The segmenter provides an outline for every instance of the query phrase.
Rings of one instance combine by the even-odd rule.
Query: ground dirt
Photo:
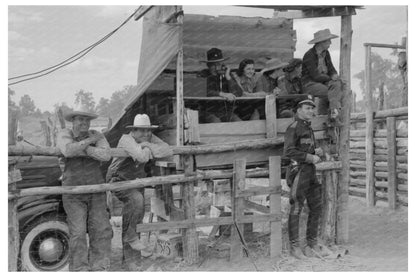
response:
[[[347,255],[333,255],[323,258],[310,258],[300,261],[284,253],[281,259],[273,260],[268,257],[269,247],[269,235],[254,234],[246,238],[250,252],[251,258],[243,258],[239,261],[232,263],[228,262],[227,239],[223,237],[220,242],[213,248],[207,248],[201,240],[199,265],[187,265],[181,258],[169,259],[155,256],[142,260],[141,267],[143,271],[256,271],[256,267],[260,271],[386,271],[408,271],[408,214],[407,207],[401,207],[396,211],[390,211],[384,204],[371,209],[367,208],[363,199],[350,196],[349,207],[350,214],[349,221],[350,228],[349,237],[349,245],[337,246],[335,254],[348,251]],[[111,271],[127,271],[122,261],[120,220],[113,220],[114,232]]]

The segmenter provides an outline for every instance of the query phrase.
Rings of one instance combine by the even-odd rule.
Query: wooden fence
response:
[[[374,206],[377,200],[387,200],[391,209],[395,209],[398,203],[404,205],[408,205],[408,123],[408,107],[384,110],[371,114],[372,119],[370,125],[364,113],[351,114],[352,127],[350,133],[350,164],[351,165],[349,194],[353,195],[366,197],[368,206]],[[365,124],[362,122],[366,120]]]
[[[184,174],[178,174],[146,178],[115,183],[68,187],[42,187],[17,190],[12,181],[9,187],[9,271],[17,271],[17,264],[19,244],[19,230],[16,207],[18,198],[25,196],[61,194],[80,194],[137,188],[154,187],[160,185],[166,186],[173,183],[181,185],[182,208],[184,209],[185,219],[181,221],[158,222],[138,225],[137,230],[141,232],[175,228],[179,228],[183,230],[184,255],[187,262],[194,263],[198,260],[198,240],[196,227],[203,226],[226,225],[235,224],[243,229],[242,223],[257,222],[271,222],[270,256],[279,256],[282,250],[281,219],[281,186],[280,157],[269,157],[269,169],[256,169],[246,170],[245,160],[235,160],[233,171],[221,170],[196,171],[193,165],[194,155],[206,153],[215,153],[245,149],[252,149],[283,144],[283,138],[277,138],[217,145],[173,147],[174,153],[182,156],[184,161]],[[195,214],[194,186],[198,180],[215,179],[218,178],[231,178],[233,182],[232,191],[232,216],[228,217],[196,219]],[[254,195],[261,195],[270,194],[270,205],[269,214],[250,216],[242,214],[246,202],[244,198]],[[34,147],[9,147],[9,155],[37,155],[60,156],[58,148]],[[268,188],[260,187],[245,189],[245,177],[260,177],[269,176],[270,184]],[[233,230],[232,235],[230,254],[231,260],[235,260],[242,255],[242,247],[237,230]],[[323,162],[317,165],[317,170],[324,171],[338,170],[342,167],[340,162]],[[116,156],[126,156],[125,150],[117,149],[111,149],[111,155]]]

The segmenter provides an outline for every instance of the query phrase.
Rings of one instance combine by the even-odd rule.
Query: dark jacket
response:
[[[296,116],[294,122],[287,128],[284,139],[284,157],[291,160],[295,161],[298,163],[312,163],[314,158],[311,156],[315,154],[315,139],[313,131],[311,127],[311,123],[307,121],[301,119]]]
[[[303,58],[302,67],[302,82],[304,85],[309,82],[312,81],[316,82],[323,83],[330,81],[332,75],[337,74],[337,72],[333,65],[329,51],[325,50],[326,53],[325,58],[325,63],[328,70],[328,74],[323,74],[318,71],[318,55],[314,46],[306,52]]]

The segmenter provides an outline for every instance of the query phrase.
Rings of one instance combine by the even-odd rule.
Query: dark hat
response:
[[[300,99],[299,99],[297,103],[296,108],[298,108],[305,104],[306,105],[310,105],[314,107],[316,107],[316,106],[313,100],[314,100],[313,96],[311,95],[303,95],[305,96]]]
[[[225,60],[229,59],[229,57],[225,58],[223,58],[223,55],[221,50],[217,48],[212,48],[207,51],[207,60],[201,60],[200,62],[212,63],[217,62],[225,61]]]
[[[294,59],[290,60],[288,65],[283,68],[283,71],[286,72],[291,72],[295,70],[296,68],[297,67],[302,64],[302,60],[297,58],[292,58]]]

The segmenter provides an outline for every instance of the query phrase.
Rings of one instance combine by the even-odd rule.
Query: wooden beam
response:
[[[282,230],[281,221],[271,221],[270,226],[271,230],[270,241],[270,257],[273,258],[281,257],[282,253]],[[269,166],[271,170],[269,178],[269,184],[270,188],[275,188],[281,190],[281,156],[274,156],[269,158]],[[281,193],[275,193],[270,195],[270,213],[275,214],[281,214]]]
[[[265,110],[266,116],[266,137],[268,138],[272,138],[277,136],[277,130],[276,109],[276,98],[274,94],[271,94],[266,96]]]
[[[198,235],[196,231],[196,227],[190,227],[182,230],[184,257],[188,264],[193,264],[197,262],[199,258],[198,243]],[[182,206],[184,210],[186,220],[194,220],[195,218],[196,212],[194,194],[194,186],[197,185],[196,181],[190,181],[190,182],[182,186]],[[195,174],[194,169],[194,158],[190,155],[188,155],[183,158],[184,164],[184,172],[186,177],[191,176]]]
[[[386,125],[387,130],[388,158],[387,162],[388,166],[387,165],[388,171],[388,198],[389,208],[394,210],[396,207],[397,180],[396,163],[396,121],[395,117],[387,117],[387,127]]]
[[[340,128],[339,153],[341,160],[342,167],[340,174],[337,191],[338,195],[336,212],[337,216],[336,225],[336,239],[337,243],[342,244],[348,243],[349,237],[348,229],[349,231],[348,202],[349,197],[348,190],[350,177],[349,140],[350,119],[351,107],[351,63],[352,29],[352,19],[351,15],[341,16],[340,63],[340,76],[345,82],[343,89],[344,94],[341,106],[342,106],[341,119],[344,125]]]
[[[232,215],[234,220],[238,220],[240,217],[244,216],[244,198],[240,197],[237,197],[238,192],[245,190],[245,177],[246,163],[245,159],[239,159],[234,161],[234,172],[233,176],[232,197]],[[243,252],[242,243],[239,236],[237,228],[233,225],[231,228],[231,236],[230,261],[235,262],[239,261],[243,256]],[[237,224],[239,230],[241,235],[244,235],[244,224]]]
[[[400,49],[406,49],[406,46],[395,44],[389,44],[373,43],[364,43],[364,47],[368,47],[383,48]]]
[[[183,132],[184,128],[183,129],[184,117],[184,110],[183,87],[183,43],[182,39],[183,35],[183,27],[180,29],[181,35],[179,36],[180,40],[180,44],[177,56],[176,73],[176,114],[177,118],[176,125],[176,146],[180,146],[184,144]],[[183,15],[180,15],[177,20],[178,20],[178,24],[183,25]],[[179,5],[178,7],[178,11],[182,9]]]
[[[375,204],[374,176],[374,135],[373,106],[371,86],[371,46],[366,46],[365,63],[365,96],[367,110],[366,111],[366,170],[367,174],[366,179],[366,202],[368,207],[373,207]]]

